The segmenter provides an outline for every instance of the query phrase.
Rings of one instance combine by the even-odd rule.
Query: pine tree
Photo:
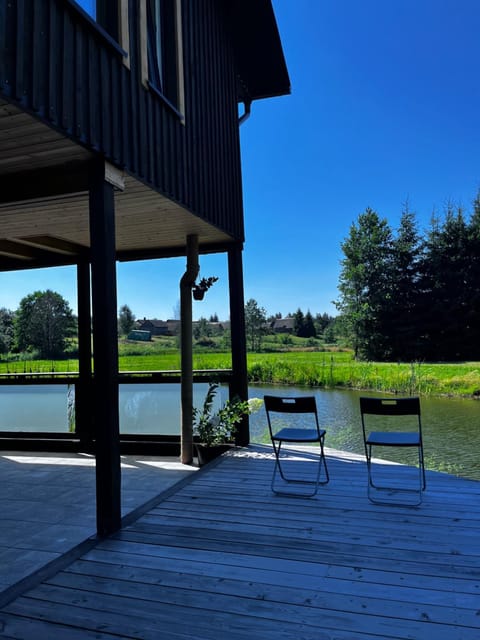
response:
[[[469,268],[468,245],[468,231],[463,212],[459,206],[456,211],[452,205],[448,205],[444,222],[440,225],[437,220],[433,220],[425,245],[422,290],[425,345],[423,357],[432,360],[456,360],[467,356],[464,347],[464,338],[469,294],[466,285],[466,274]]]
[[[304,324],[303,336],[307,338],[312,338],[316,337],[316,330],[313,317],[309,309],[305,315]]]
[[[304,332],[305,318],[302,311],[299,307],[293,316],[294,320],[294,334],[299,337],[304,337]]]
[[[389,341],[391,346],[391,358],[397,360],[413,360],[419,357],[419,336],[421,332],[417,314],[417,306],[419,302],[419,292],[418,288],[421,250],[420,238],[417,229],[416,217],[414,213],[409,211],[407,203],[402,214],[398,230],[392,246],[392,275],[393,283],[390,310],[391,316]]]
[[[349,235],[341,245],[344,255],[339,285],[340,297],[336,304],[343,317],[343,322],[352,342],[355,356],[367,359],[387,359],[390,351],[387,338],[391,331],[388,325],[391,315],[386,309],[392,296],[392,234],[386,219],[380,219],[377,213],[368,207],[365,212],[359,216],[357,224],[352,224]]]

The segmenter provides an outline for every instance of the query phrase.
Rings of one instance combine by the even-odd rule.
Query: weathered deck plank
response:
[[[477,640],[480,636],[480,483],[429,472],[424,502],[418,508],[370,505],[366,497],[366,472],[362,459],[329,451],[331,482],[310,499],[273,496],[270,490],[272,458],[267,446],[238,452],[199,474],[123,531],[102,541],[76,561],[6,606],[0,613],[1,638],[71,638],[206,639],[363,640],[394,639]]]

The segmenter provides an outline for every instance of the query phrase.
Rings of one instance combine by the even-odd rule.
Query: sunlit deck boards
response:
[[[0,603],[3,597],[1,592],[29,576],[50,562],[63,561],[63,555],[96,534],[95,494],[95,461],[92,455],[75,453],[8,452],[2,451],[0,455]],[[180,464],[176,459],[142,456],[122,456],[122,515],[126,516],[196,470]]]
[[[416,508],[373,506],[366,499],[366,471],[362,460],[330,451],[327,456],[332,481],[311,500],[272,496],[269,485],[273,461],[268,448],[257,447],[221,461],[217,466],[193,475],[193,479],[119,534],[96,545],[81,558],[6,606],[0,613],[1,637],[48,639],[106,638],[260,639],[365,640],[393,639],[478,640],[480,633],[480,483],[429,473],[423,505]]]

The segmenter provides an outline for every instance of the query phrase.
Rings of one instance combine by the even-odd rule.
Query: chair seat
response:
[[[370,432],[366,440],[366,444],[370,445],[385,446],[420,446],[420,438],[419,433],[415,432]]]
[[[273,439],[278,441],[299,442],[318,442],[319,436],[324,438],[326,431],[320,429],[318,433],[316,429],[292,428],[282,428],[272,436]]]

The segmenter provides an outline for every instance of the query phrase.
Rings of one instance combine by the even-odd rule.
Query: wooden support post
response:
[[[121,524],[121,490],[119,424],[117,314],[115,247],[115,219],[113,186],[105,181],[105,168],[103,162],[95,162],[91,170],[89,196],[90,218],[93,336],[94,371],[93,384],[93,406],[96,449],[97,528],[98,535],[107,535],[119,529]]]
[[[192,422],[193,400],[193,358],[192,335],[192,289],[199,271],[198,254],[198,236],[190,234],[187,238],[187,261],[186,270],[180,281],[181,341],[181,463],[186,464],[191,464],[193,460],[193,433]]]
[[[229,287],[232,361],[233,377],[230,387],[230,396],[237,396],[243,400],[248,400],[247,355],[245,321],[243,277],[242,245],[236,245],[228,251]],[[248,416],[245,416],[239,426],[236,436],[236,445],[247,446],[250,441]]]
[[[93,435],[93,430],[91,408],[92,352],[91,343],[91,316],[90,297],[91,293],[90,282],[90,267],[88,261],[77,264],[77,290],[78,324],[79,378],[75,392],[75,418],[76,432],[84,449],[88,450],[92,447]]]

